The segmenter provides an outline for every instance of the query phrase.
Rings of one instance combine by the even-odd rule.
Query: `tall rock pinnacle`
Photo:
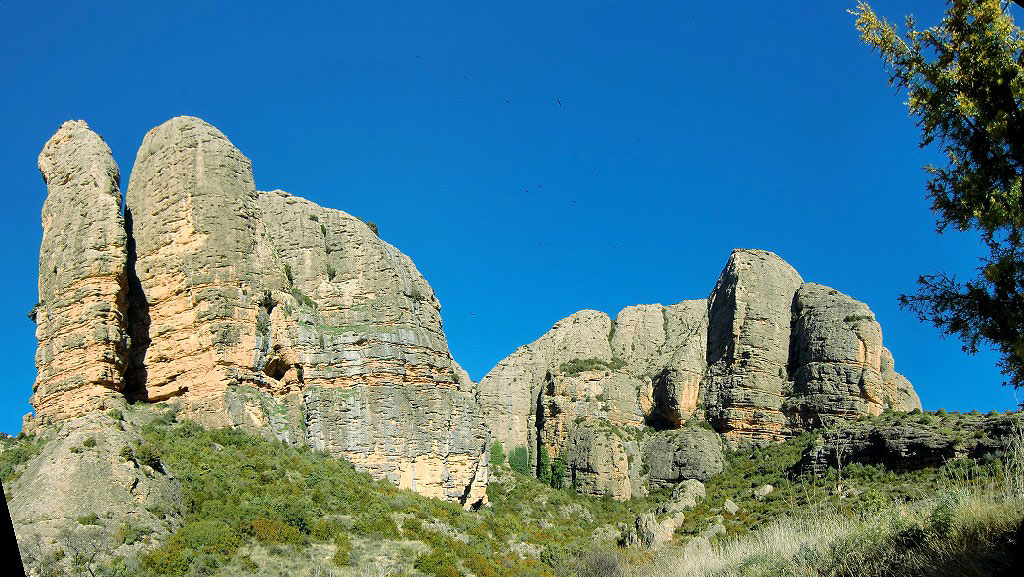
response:
[[[48,193],[42,212],[43,235],[39,263],[39,302],[33,310],[38,344],[36,363],[38,371],[32,402],[40,419],[47,420],[86,411],[98,405],[104,397],[120,394],[125,366],[126,335],[124,329],[126,278],[126,235],[120,211],[119,172],[108,145],[82,121],[67,121],[44,146],[38,162]]]
[[[77,122],[66,125],[47,146],[39,162],[51,190],[44,212],[45,237],[41,259],[39,321],[39,383],[34,401],[38,416],[71,417],[101,406],[108,393],[144,403],[175,399],[182,416],[210,426],[240,426],[290,443],[312,446],[349,459],[360,469],[426,495],[473,504],[486,500],[488,429],[478,409],[468,376],[451,357],[441,325],[440,302],[409,258],[383,240],[362,220],[280,191],[256,192],[250,161],[217,129],[195,117],[176,117],[151,130],[142,141],[128,188],[122,222],[116,168],[100,138]],[[72,388],[72,399],[58,396]]]

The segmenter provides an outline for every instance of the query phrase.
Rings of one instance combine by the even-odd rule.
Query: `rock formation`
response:
[[[82,121],[67,121],[45,145],[37,162],[49,192],[42,211],[43,235],[39,260],[39,301],[30,314],[35,322],[38,345],[36,356],[37,376],[31,401],[40,420],[58,419],[80,414],[121,393],[126,359],[126,337],[124,319],[126,308],[126,235],[120,211],[119,172],[110,150],[101,138]]]
[[[44,239],[40,268],[40,303],[35,309],[40,344],[35,404],[38,419],[71,418],[100,406],[113,395],[147,403],[175,398],[184,416],[211,426],[243,426],[295,444],[305,444],[349,458],[358,468],[424,494],[471,504],[485,499],[487,429],[477,407],[468,376],[451,357],[441,326],[440,303],[408,257],[382,240],[364,221],[280,191],[256,191],[250,162],[219,130],[196,118],[177,117],[148,132],[138,153],[121,220],[117,169],[103,141],[81,123],[67,123],[47,145],[39,161],[50,192],[44,207]]]
[[[688,479],[706,479],[723,468],[719,435],[732,446],[779,441],[801,430],[889,410],[908,411],[921,406],[909,382],[894,370],[891,353],[882,346],[881,330],[867,306],[829,287],[803,282],[798,272],[773,253],[757,250],[735,250],[707,300],[684,301],[671,306],[642,305],[625,308],[613,320],[598,311],[582,311],[556,324],[547,334],[500,362],[479,384],[477,397],[488,421],[497,424],[493,434],[508,448],[527,447],[534,467],[540,467],[538,456],[543,451],[566,460],[568,476],[581,492],[626,498]]]
[[[492,436],[509,449],[528,448],[530,466],[539,474],[558,474],[583,493],[624,499],[692,479],[705,480],[723,468],[723,442],[734,445],[777,441],[801,430],[892,409],[908,410],[921,406],[908,381],[894,370],[892,355],[882,344],[881,329],[866,305],[825,286],[807,283],[777,255],[759,250],[735,250],[708,299],[628,307],[612,319],[603,312],[583,310],[561,321],[538,340],[515,351],[475,386],[450,354],[440,319],[440,302],[409,258],[378,237],[375,228],[352,216],[279,191],[257,192],[250,162],[219,130],[194,117],[177,117],[148,132],[138,152],[122,215],[118,171],[107,145],[82,122],[66,122],[46,145],[38,161],[49,192],[43,208],[44,236],[40,255],[39,302],[33,310],[38,339],[35,423],[73,419],[118,401],[155,402],[173,399],[184,416],[209,426],[241,427],[348,458],[361,470],[424,494],[473,505],[486,500],[487,448]]]

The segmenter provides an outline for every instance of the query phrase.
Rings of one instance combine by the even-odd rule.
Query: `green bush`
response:
[[[559,368],[559,372],[568,376],[576,376],[586,371],[605,370],[618,370],[625,366],[625,362],[617,357],[613,357],[610,363],[597,358],[577,359],[573,359],[560,364]]]
[[[139,464],[148,466],[158,471],[163,471],[160,452],[153,446],[149,444],[141,444],[134,453],[134,458]]]
[[[547,446],[541,445],[538,455],[537,476],[538,480],[545,484],[551,484],[551,460]]]
[[[415,568],[427,574],[436,577],[460,577],[461,573],[459,572],[454,558],[449,553],[442,551],[434,550],[429,553],[418,557],[413,564]]]
[[[515,471],[525,475],[530,475],[529,464],[529,455],[526,447],[517,447],[509,453],[508,460],[510,467]]]
[[[123,421],[123,412],[116,408],[114,408],[107,411],[107,415],[111,418],[116,421]]]
[[[391,515],[385,512],[370,511],[357,517],[352,528],[353,533],[364,536],[385,539],[398,539],[400,535],[398,528]]]
[[[490,464],[493,466],[499,466],[505,463],[505,455],[502,443],[498,440],[492,444],[490,452]]]
[[[335,553],[332,558],[332,562],[335,566],[342,567],[351,565],[351,553],[352,547],[350,538],[345,533],[339,533],[334,539]]]
[[[94,437],[90,436],[83,441],[83,446],[87,448],[92,448],[96,446],[96,441]]]
[[[77,517],[77,522],[81,525],[101,525],[97,513],[90,513],[88,514]]]

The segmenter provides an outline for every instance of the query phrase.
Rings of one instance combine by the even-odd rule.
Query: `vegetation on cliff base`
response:
[[[1010,537],[1023,518],[1020,455],[997,453],[980,460],[960,459],[912,472],[897,473],[875,466],[848,464],[818,476],[803,474],[797,464],[816,434],[805,434],[783,443],[729,454],[726,470],[706,483],[707,499],[687,513],[674,542],[652,553],[616,547],[621,530],[668,499],[668,490],[628,502],[582,497],[569,488],[557,490],[506,465],[495,465],[488,491],[490,506],[475,512],[405,491],[360,473],[344,460],[234,430],[208,430],[189,422],[176,423],[166,415],[145,426],[139,446],[150,447],[168,473],[182,484],[185,523],[164,541],[128,526],[118,531],[119,542],[143,545],[139,559],[115,559],[96,575],[262,575],[337,576],[373,574],[424,576],[495,576],[528,575],[562,577],[685,575],[928,575],[962,562],[996,571],[1005,561]],[[889,413],[868,421],[899,426],[925,419],[939,431],[977,415]],[[720,523],[725,531],[705,541],[706,528]],[[775,490],[759,497],[753,490],[770,483]],[[733,515],[724,510],[727,499],[739,507]],[[50,576],[69,575],[51,566]],[[10,443],[26,445],[37,441],[28,438]],[[8,445],[0,458],[15,454]]]

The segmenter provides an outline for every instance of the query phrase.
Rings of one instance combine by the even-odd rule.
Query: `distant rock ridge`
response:
[[[686,479],[704,479],[721,470],[721,449],[703,427],[714,429],[729,446],[777,442],[804,430],[886,411],[909,411],[922,406],[908,379],[895,372],[892,355],[882,344],[881,329],[867,305],[826,286],[805,282],[794,269],[775,254],[761,250],[734,250],[709,297],[670,305],[641,305],[624,308],[613,320],[603,313],[586,309],[556,323],[550,331],[498,363],[479,383],[476,395],[495,436],[506,448],[527,447],[534,468],[541,468],[540,452],[567,460],[567,480],[588,493],[607,493],[625,499]]]
[[[472,394],[469,378],[451,356],[441,327],[440,304],[409,258],[384,241],[361,220],[280,191],[256,191],[250,162],[219,130],[195,117],[176,117],[150,131],[142,141],[125,198],[125,215],[122,220],[118,169],[106,144],[83,122],[66,122],[45,146],[38,162],[49,192],[43,208],[44,237],[40,255],[40,300],[32,313],[37,323],[37,378],[32,399],[36,423],[69,419],[103,406],[105,400],[121,395],[135,401],[176,400],[183,415],[210,426],[240,426],[344,456],[371,474],[427,495],[474,505],[486,499],[488,431]]]

